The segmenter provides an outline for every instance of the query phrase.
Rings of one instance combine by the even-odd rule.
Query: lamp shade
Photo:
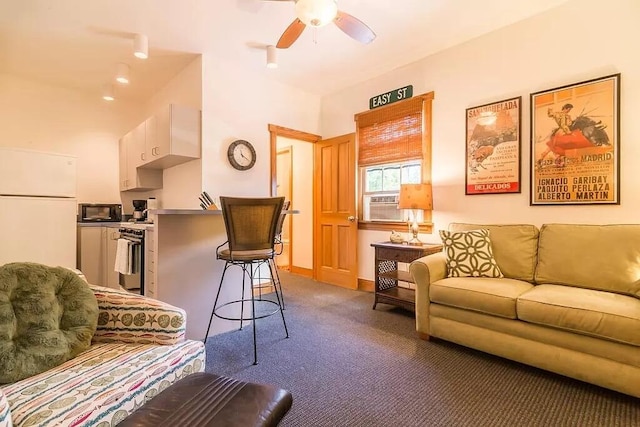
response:
[[[433,208],[432,193],[432,184],[422,183],[424,184],[402,184],[401,186],[398,207],[400,209],[411,209],[432,210]]]
[[[333,21],[337,14],[337,5],[335,0],[298,0],[295,4],[295,9],[297,17],[305,24],[314,27],[321,27]]]

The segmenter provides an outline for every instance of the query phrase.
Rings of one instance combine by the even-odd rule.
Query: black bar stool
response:
[[[220,200],[227,236],[227,241],[216,248],[217,259],[225,260],[225,265],[209,323],[205,337],[205,344],[207,340],[213,316],[226,320],[240,321],[240,330],[244,322],[248,320],[253,321],[254,366],[257,363],[256,320],[267,317],[280,312],[287,339],[289,336],[284,315],[279,283],[276,285],[277,271],[275,274],[273,259],[275,255],[274,245],[276,232],[284,201],[284,197],[262,198],[247,198],[227,197],[221,196]],[[219,299],[227,270],[232,266],[240,266],[243,272],[242,279],[241,298],[220,304]],[[268,264],[270,273],[274,286],[276,300],[271,300],[261,293],[257,297],[255,292],[259,290],[260,284],[254,284],[254,263],[264,263]],[[222,308],[240,305],[240,318],[232,314],[227,315],[222,312]],[[245,317],[244,305],[251,302],[251,314]],[[272,310],[256,312],[256,302],[263,308],[269,306]],[[246,297],[246,278],[250,279],[249,284],[250,297]]]

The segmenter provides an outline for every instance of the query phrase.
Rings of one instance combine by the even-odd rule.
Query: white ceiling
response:
[[[116,87],[117,94],[121,99],[146,100],[200,53],[211,54],[309,92],[325,95],[385,73],[439,51],[559,5],[568,0],[338,0],[339,9],[356,17],[371,27],[378,36],[372,44],[364,45],[354,41],[332,24],[318,29],[307,28],[290,49],[278,50],[278,69],[266,69],[266,46],[277,42],[283,31],[295,18],[293,2],[252,0],[0,0],[0,73],[14,74],[46,83],[94,93],[99,97],[103,85],[113,79],[117,62],[127,62],[131,67],[132,83],[127,87]],[[149,39],[150,58],[144,62],[131,56],[134,33],[145,33]]]

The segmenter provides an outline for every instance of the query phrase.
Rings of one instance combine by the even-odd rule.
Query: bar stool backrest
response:
[[[285,197],[255,198],[245,198],[220,196],[220,199],[230,252],[273,249],[274,242],[278,220],[280,217]]]

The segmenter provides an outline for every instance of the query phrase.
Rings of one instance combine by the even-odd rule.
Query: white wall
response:
[[[292,224],[292,266],[308,269],[313,269],[313,190],[314,168],[314,143],[282,137],[278,137],[277,142],[277,150],[291,147],[292,157],[292,209],[301,211],[291,216]]]
[[[550,222],[589,223],[637,223],[640,209],[640,193],[637,189],[638,175],[636,162],[640,155],[640,127],[635,120],[640,105],[640,58],[631,47],[640,37],[640,3],[636,0],[613,0],[605,3],[598,0],[572,0],[553,10],[447,50],[377,78],[324,98],[322,104],[322,136],[326,138],[355,131],[353,115],[368,109],[369,97],[412,83],[416,95],[434,90],[433,113],[433,188],[435,230],[446,228],[451,221],[543,224]],[[529,206],[529,93],[621,72],[621,204],[600,206]],[[522,143],[522,194],[465,196],[465,109],[471,107],[516,96],[523,96],[521,139]],[[388,240],[388,232],[359,232],[359,277],[372,280],[374,251],[369,244],[375,241]],[[435,234],[420,236],[423,241],[438,242],[440,238]]]
[[[311,133],[318,133],[320,126],[320,97],[270,80],[260,73],[252,73],[233,63],[205,54],[202,59],[203,63],[203,137],[202,176],[203,188],[214,198],[222,195],[263,197],[270,195],[270,144],[268,124],[274,124]],[[243,139],[252,143],[257,153],[256,165],[248,171],[239,171],[232,168],[227,159],[227,146],[236,139]],[[264,68],[264,73],[277,71]]]
[[[78,184],[77,193],[78,202],[120,203],[120,195],[118,187],[118,139],[130,125],[129,118],[136,116],[136,107],[117,102],[109,103],[91,94],[47,85],[34,81],[7,74],[0,74],[0,145],[5,146],[72,155],[77,157]]]

